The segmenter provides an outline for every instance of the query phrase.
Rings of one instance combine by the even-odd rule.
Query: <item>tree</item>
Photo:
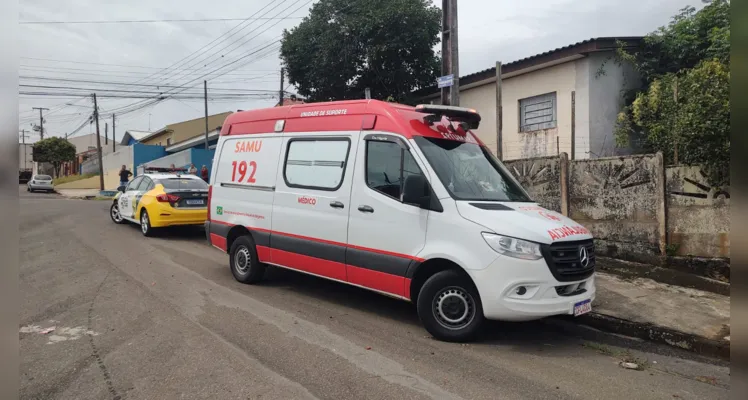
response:
[[[712,185],[729,185],[730,115],[729,85],[730,81],[730,44],[729,0],[715,0],[697,13],[693,7],[687,7],[672,19],[671,23],[646,36],[641,47],[635,50],[619,48],[618,55],[619,62],[624,60],[633,64],[642,78],[643,88],[629,98],[627,104],[619,114],[616,126],[616,142],[621,147],[631,145],[633,140],[645,151],[662,151],[667,162],[673,163],[701,165]]]
[[[74,160],[76,154],[76,150],[75,146],[63,138],[55,137],[51,137],[39,141],[34,144],[34,161],[39,162],[47,162],[53,165],[56,177],[59,177],[61,164],[64,162],[69,162]]]
[[[290,82],[296,86],[300,94],[312,101],[324,101],[363,98],[365,88],[370,87],[373,98],[386,99],[390,97],[399,102],[408,102],[413,91],[433,84],[440,69],[440,60],[433,50],[439,39],[442,12],[427,0],[395,0],[361,1],[351,4],[350,0],[321,0],[312,6],[310,13],[297,27],[283,33],[281,52],[281,59]]]

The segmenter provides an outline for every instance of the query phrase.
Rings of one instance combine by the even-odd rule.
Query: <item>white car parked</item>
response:
[[[595,259],[591,232],[563,215],[538,206],[503,165],[473,133],[481,118],[473,109],[426,105],[412,107],[373,100],[359,100],[299,105],[234,113],[224,122],[215,153],[209,192],[207,235],[212,245],[230,254],[230,269],[237,280],[248,284],[260,281],[268,264],[357,286],[415,303],[423,325],[435,338],[451,341],[469,340],[477,333],[484,319],[520,321],[565,314],[577,316],[589,312],[596,291],[594,281]]]
[[[27,184],[27,192],[41,191],[54,192],[54,188],[53,181],[52,177],[48,175],[40,175],[34,174]]]

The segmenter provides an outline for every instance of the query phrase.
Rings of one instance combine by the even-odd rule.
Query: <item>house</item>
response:
[[[80,154],[87,153],[93,150],[95,154],[97,147],[96,133],[78,136],[68,137],[67,141],[76,147],[76,154]],[[102,149],[102,154],[104,155],[113,151],[111,139],[104,136],[100,136],[100,142]]]
[[[120,141],[120,145],[125,146],[129,146],[140,141],[140,140],[153,134],[153,132],[145,131],[127,130],[124,135]]]
[[[148,145],[157,145],[167,147],[180,142],[197,137],[201,135],[205,135],[205,118],[202,117],[186,121],[168,125],[161,129],[139,139],[137,142]],[[224,121],[232,112],[226,112],[208,116],[208,131],[214,131],[217,127],[222,126]]]
[[[613,130],[617,116],[623,104],[623,92],[640,86],[639,78],[633,66],[627,63],[617,63],[613,57],[620,43],[627,48],[638,46],[642,37],[602,37],[587,40],[552,50],[503,65],[501,69],[501,88],[502,124],[501,135],[497,130],[496,106],[497,100],[496,67],[459,77],[460,106],[476,109],[481,115],[482,120],[476,132],[481,140],[503,160],[556,155],[565,151],[571,158],[582,159],[614,155],[616,151]],[[440,104],[440,91],[434,86],[415,93],[424,103]]]
[[[287,106],[301,104],[305,104],[304,100],[296,97],[298,96],[294,95],[291,95],[290,98],[284,98],[283,101],[282,105],[276,105],[276,107],[279,106]]]

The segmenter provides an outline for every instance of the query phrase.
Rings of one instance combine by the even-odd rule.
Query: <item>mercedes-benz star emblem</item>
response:
[[[579,250],[579,257],[580,263],[583,268],[587,267],[589,263],[589,259],[587,251],[585,247],[581,246]]]

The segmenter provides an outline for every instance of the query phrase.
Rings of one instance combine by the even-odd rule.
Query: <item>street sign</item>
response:
[[[450,87],[453,86],[454,80],[454,76],[455,75],[451,74],[450,75],[442,76],[437,78],[437,84],[438,88]]]

